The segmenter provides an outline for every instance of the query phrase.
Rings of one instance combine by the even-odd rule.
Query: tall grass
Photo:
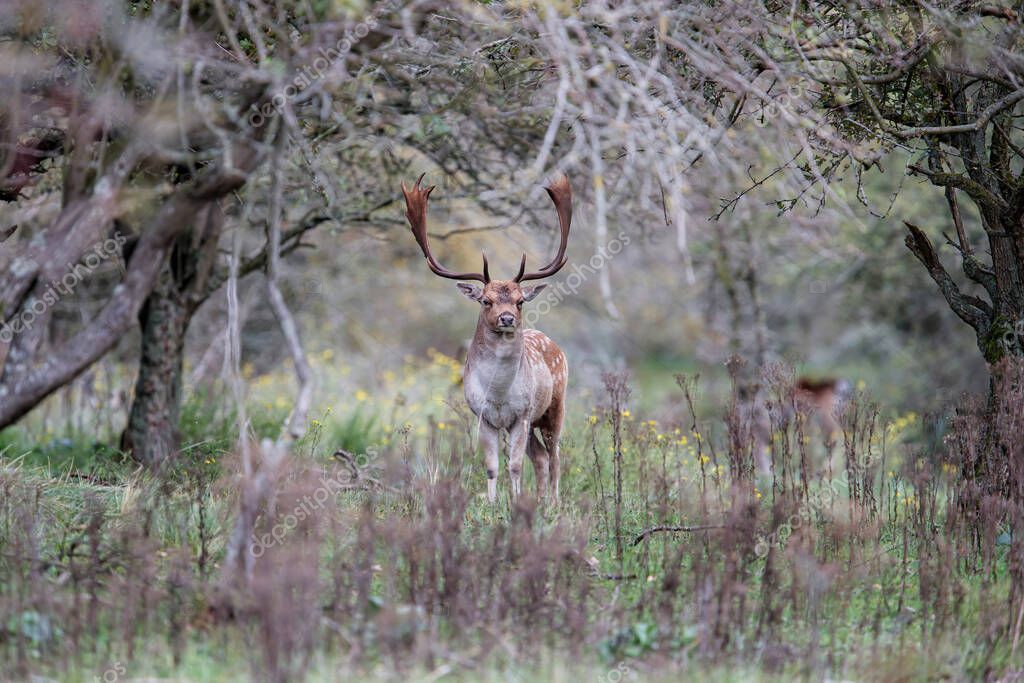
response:
[[[502,499],[493,509],[484,500],[485,480],[465,416],[430,413],[425,434],[409,426],[379,433],[372,425],[398,420],[324,416],[302,450],[265,477],[250,545],[255,553],[249,574],[224,560],[244,481],[230,448],[230,416],[204,421],[209,411],[186,410],[190,444],[180,467],[157,478],[125,469],[114,483],[73,479],[5,455],[0,478],[0,655],[12,679],[42,673],[63,680],[101,676],[185,675],[196,679],[285,681],[393,677],[482,679],[501,671],[587,671],[607,681],[623,675],[655,678],[739,671],[783,679],[836,677],[909,680],[998,678],[1024,667],[1021,638],[1024,459],[1024,405],[1020,369],[1007,366],[999,376],[999,402],[968,402],[954,413],[946,439],[919,444],[902,439],[917,419],[888,420],[860,395],[841,414],[842,435],[821,436],[792,401],[792,374],[772,367],[760,379],[770,398],[769,473],[758,474],[755,432],[737,406],[744,398],[737,387],[720,420],[698,422],[693,378],[679,377],[679,400],[655,418],[631,413],[627,377],[608,375],[605,398],[586,413],[571,414],[563,445],[565,473],[560,503]],[[237,670],[213,663],[227,653]]]

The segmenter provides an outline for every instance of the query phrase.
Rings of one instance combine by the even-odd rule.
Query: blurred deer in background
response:
[[[792,419],[794,409],[803,416],[805,425],[815,420],[821,432],[822,438],[830,457],[836,437],[842,430],[839,419],[844,403],[852,393],[852,386],[849,380],[842,378],[827,378],[815,379],[804,376],[797,378],[792,387],[792,403],[783,407],[783,414],[787,421]],[[759,473],[766,476],[771,474],[771,463],[772,423],[765,397],[759,387],[749,388],[743,387],[738,396],[737,409],[743,424],[749,431],[755,464]]]
[[[800,376],[796,381],[794,388],[797,409],[805,413],[808,419],[815,419],[819,426],[826,444],[834,443],[835,435],[843,430],[838,420],[843,403],[852,393],[851,383],[845,378],[828,378],[814,379]]]
[[[491,280],[487,258],[483,255],[483,273],[455,273],[443,267],[431,254],[426,229],[426,207],[432,187],[421,189],[422,175],[410,190],[402,185],[410,226],[431,270],[437,275],[449,279],[479,281],[483,286],[460,282],[457,286],[464,295],[480,304],[481,308],[475,334],[468,350],[463,379],[465,399],[478,420],[479,439],[485,456],[488,500],[493,504],[497,498],[497,479],[502,430],[509,434],[509,466],[513,500],[521,494],[521,474],[524,455],[528,454],[535,470],[538,498],[546,494],[549,479],[554,498],[558,498],[560,474],[559,442],[564,416],[568,363],[562,350],[542,332],[522,327],[522,305],[536,297],[547,285],[523,286],[524,282],[553,276],[567,263],[566,250],[572,214],[572,195],[568,180],[564,175],[545,188],[555,206],[561,230],[560,246],[554,259],[538,271],[526,272],[526,257],[524,253],[517,276],[510,280]]]

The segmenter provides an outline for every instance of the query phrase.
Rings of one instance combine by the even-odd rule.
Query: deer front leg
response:
[[[483,451],[487,476],[487,495],[489,503],[495,504],[497,500],[497,478],[499,466],[499,457],[501,438],[498,430],[481,420],[479,427],[479,441]]]
[[[517,421],[509,431],[509,469],[512,486],[512,500],[518,499],[521,494],[521,476],[523,462],[527,447],[530,434],[530,424],[528,418]]]

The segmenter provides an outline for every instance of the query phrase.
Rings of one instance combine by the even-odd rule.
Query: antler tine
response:
[[[429,196],[435,186],[423,189],[419,186],[425,174],[422,174],[411,189],[407,189],[404,183],[401,185],[407,208],[406,216],[414,236],[422,251],[430,269],[437,275],[445,278],[461,280],[477,280],[486,284],[489,280],[487,273],[487,262],[484,258],[484,273],[456,273],[445,268],[434,258],[430,250],[426,227],[426,210]]]
[[[483,263],[483,273],[484,282],[486,283],[490,281],[488,266],[488,261],[485,253],[481,252]]]
[[[522,257],[519,269],[515,279],[516,282],[520,282],[524,275],[526,261],[527,255],[524,253]]]
[[[565,255],[571,223],[572,211],[572,192],[567,176],[562,175],[545,188],[555,206],[559,221],[561,234],[559,249],[553,260],[541,269],[537,271],[524,274],[525,256],[519,275],[516,279],[517,282],[544,278],[555,274],[566,264],[568,259]]]

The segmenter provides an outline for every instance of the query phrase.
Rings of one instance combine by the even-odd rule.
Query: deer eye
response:
[[[490,300],[486,300],[486,299],[482,301],[483,306],[488,307],[488,308],[492,306],[492,302]]]
[[[523,306],[524,301],[522,300],[516,302],[516,306],[520,308]]]

